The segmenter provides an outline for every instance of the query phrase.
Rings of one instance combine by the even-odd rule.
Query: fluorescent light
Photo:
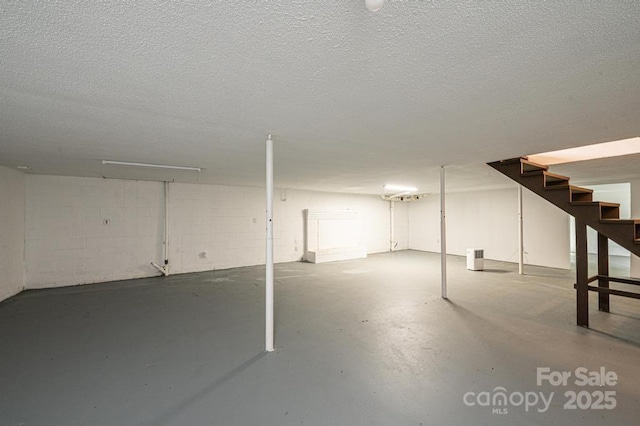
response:
[[[29,166],[19,165],[15,167],[18,169],[21,170],[29,170],[32,168]]]
[[[405,186],[399,185],[394,185],[388,184],[390,185],[384,185],[384,189],[387,190],[394,191],[413,192],[418,191],[416,187]]]
[[[186,170],[200,172],[202,171],[202,168],[196,167],[176,166],[170,165],[164,165],[144,163],[131,162],[117,161],[106,160],[102,160],[102,165],[112,165],[133,166],[137,167],[158,168],[165,169]]]
[[[567,149],[542,153],[528,156],[528,159],[536,163],[547,165],[561,164],[596,159],[613,157],[640,153],[640,137],[633,138]]]

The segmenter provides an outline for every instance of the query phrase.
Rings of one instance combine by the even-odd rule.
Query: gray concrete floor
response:
[[[486,271],[466,271],[464,258],[449,256],[449,302],[439,298],[439,254],[407,251],[371,256],[367,259],[326,264],[289,263],[276,265],[276,353],[263,354],[263,266],[22,293],[0,304],[0,416],[2,425],[532,425],[637,425],[640,400],[640,304],[637,300],[612,298],[612,314],[599,313],[592,298],[590,330],[575,327],[573,275],[568,271],[531,267],[520,277],[515,264],[486,261]],[[543,413],[520,406],[506,406],[508,414],[493,414],[490,406],[466,406],[462,397],[468,392],[492,392],[500,386],[509,394],[531,392],[554,393],[549,410]],[[571,378],[567,386],[536,385],[537,367],[569,372],[581,367],[614,371],[619,377],[616,387],[577,387]],[[565,391],[614,390],[617,407],[611,410],[564,410]]]
[[[613,277],[630,277],[630,258],[627,256],[609,256],[609,275]],[[588,254],[589,262],[589,276],[597,275],[597,254]],[[575,267],[576,261],[575,256],[575,252],[570,253],[571,268],[575,271]]]

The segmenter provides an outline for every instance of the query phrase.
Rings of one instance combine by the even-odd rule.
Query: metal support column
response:
[[[523,223],[523,198],[522,185],[518,185],[518,235],[519,239],[518,242],[519,274],[523,276],[524,258],[524,239],[523,232],[524,234]]]
[[[389,200],[390,206],[390,252],[394,252],[395,250],[395,240],[394,223],[395,219],[394,215],[395,207],[395,201],[391,200],[390,202]]]
[[[265,280],[266,284],[265,297],[265,349],[268,353],[274,351],[274,273],[273,250],[273,147],[273,143],[270,134],[266,142],[266,266],[266,273]]]
[[[576,235],[576,295],[577,317],[577,326],[589,327],[589,311],[588,278],[588,258],[587,235],[587,225],[577,220],[575,221]]]
[[[440,202],[441,236],[440,234],[441,242],[441,294],[442,298],[447,299],[447,271],[446,254],[447,256],[446,247],[446,225],[445,202],[445,171],[444,166],[441,166],[440,171]]]
[[[609,288],[609,255],[608,238],[602,234],[598,232],[598,274],[600,277],[598,280],[598,287],[603,288]],[[609,312],[609,303],[610,295],[607,293],[600,292],[598,297],[599,301],[598,307],[600,311]]]

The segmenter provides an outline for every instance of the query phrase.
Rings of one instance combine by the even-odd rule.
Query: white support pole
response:
[[[445,171],[444,166],[441,166],[440,171],[440,207],[441,233],[440,237],[441,243],[441,292],[442,298],[447,299],[447,279],[446,248],[446,226],[445,203]]]
[[[168,258],[169,246],[169,197],[170,183],[167,181],[165,181],[165,190],[164,194],[165,198],[165,215],[164,246],[164,266],[166,270],[166,275],[170,274],[169,273],[169,262]]]
[[[394,219],[395,201],[391,200],[390,203],[390,252],[396,251],[395,250],[394,237]]]
[[[519,274],[523,276],[524,256],[524,250],[523,227],[523,200],[522,185],[518,185],[518,239],[519,237],[518,243],[519,265]]]
[[[266,144],[266,278],[265,311],[265,349],[268,353],[274,351],[274,275],[273,252],[273,142],[269,134]]]

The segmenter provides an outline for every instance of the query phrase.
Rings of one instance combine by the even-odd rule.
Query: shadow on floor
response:
[[[189,407],[197,403],[202,400],[207,396],[213,393],[219,388],[249,368],[266,355],[268,352],[261,352],[247,360],[234,369],[230,371],[226,374],[220,377],[204,388],[195,394],[185,399],[172,408],[169,408],[159,415],[157,419],[150,424],[155,425],[171,425],[176,424],[175,420],[179,415]]]

